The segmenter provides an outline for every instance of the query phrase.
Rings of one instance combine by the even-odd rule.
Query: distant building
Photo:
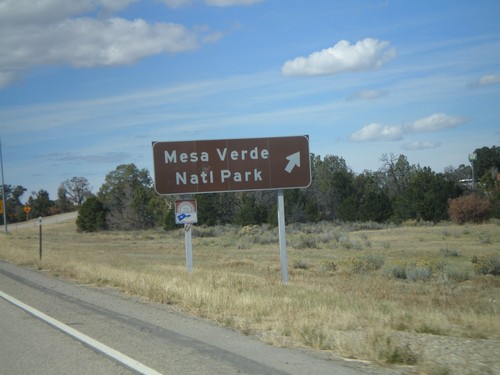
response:
[[[473,186],[473,179],[460,179],[459,182],[461,184],[464,186],[469,187],[467,188],[472,188]]]

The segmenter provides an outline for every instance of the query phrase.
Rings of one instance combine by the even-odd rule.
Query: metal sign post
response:
[[[188,273],[191,273],[193,268],[192,249],[192,234],[191,227],[192,229],[192,224],[186,224],[188,223],[184,224],[185,238],[185,242],[186,264],[186,268]]]
[[[31,210],[31,207],[29,205],[25,205],[23,209],[26,214],[26,221],[29,221],[29,214]]]
[[[472,185],[473,189],[475,188],[475,184],[474,167],[474,161],[477,160],[477,155],[476,153],[472,153],[468,155],[470,163],[471,163],[472,177]]]
[[[1,182],[2,204],[2,208],[1,213],[3,217],[4,230],[7,235],[8,232],[8,228],[6,210],[7,210],[6,201],[5,185],[4,180],[4,173],[3,160],[2,151],[1,138],[0,141],[0,160],[1,178]]]
[[[191,273],[193,268],[192,247],[192,224],[197,223],[197,202],[193,198],[188,200],[177,200],[175,203],[175,216],[176,224],[184,224],[185,238],[186,267],[188,272]]]
[[[284,194],[283,190],[278,190],[278,222],[279,232],[280,254],[281,264],[282,282],[287,284],[288,280],[287,256],[286,243],[285,218],[284,207]]]
[[[39,259],[41,262],[42,258],[42,218],[40,215],[39,220]]]

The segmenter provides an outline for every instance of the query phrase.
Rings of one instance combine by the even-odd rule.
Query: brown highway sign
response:
[[[156,192],[161,195],[236,191],[283,189],[308,187],[311,182],[311,176],[309,146],[309,139],[307,135],[301,136],[262,138],[165,142],[153,142],[154,178]]]

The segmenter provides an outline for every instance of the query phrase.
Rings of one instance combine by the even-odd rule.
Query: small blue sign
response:
[[[183,213],[178,215],[177,216],[177,221],[180,222],[181,222],[185,219],[191,217],[191,216],[192,215]]]

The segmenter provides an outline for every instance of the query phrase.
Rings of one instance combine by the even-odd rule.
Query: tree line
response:
[[[25,221],[27,216],[30,218],[44,217],[77,210],[92,193],[88,180],[83,177],[72,177],[74,178],[63,181],[58,188],[58,200],[51,200],[47,191],[42,189],[37,192],[32,192],[26,201],[22,204],[21,199],[27,190],[26,188],[20,185],[15,186],[9,185],[4,185],[5,197],[5,210],[7,218],[7,223],[13,223]],[[31,207],[28,216],[23,209],[27,206]],[[3,214],[0,221],[3,226]]]
[[[490,217],[500,218],[500,183],[498,176],[500,165],[500,147],[495,146],[475,149],[474,174],[479,178],[472,182],[472,169],[470,165],[461,165],[457,168],[447,167],[443,173],[436,173],[429,168],[410,164],[405,155],[384,154],[380,159],[381,167],[376,171],[365,170],[357,175],[350,169],[342,157],[331,155],[322,156],[311,154],[312,183],[308,188],[285,190],[285,213],[287,223],[328,221],[398,223],[408,220],[416,220],[437,222],[455,217],[456,212],[450,216],[450,201],[472,194],[482,203],[481,220]],[[167,229],[175,228],[174,215],[174,200],[188,196],[159,196],[155,193],[151,176],[147,169],[139,169],[133,164],[123,164],[107,174],[104,182],[97,193],[93,195],[86,177],[76,177],[62,182],[58,190],[58,200],[51,201],[46,191],[33,192],[26,202],[31,208],[32,217],[45,216],[75,210],[79,211],[77,222],[78,228],[83,231],[144,229],[156,227]],[[200,194],[194,196],[198,204],[198,223],[204,225],[214,225],[232,223],[242,225],[267,223],[277,225],[277,200],[275,191],[255,191]],[[26,191],[25,187],[5,185],[8,222],[24,221],[25,215],[20,199]]]

